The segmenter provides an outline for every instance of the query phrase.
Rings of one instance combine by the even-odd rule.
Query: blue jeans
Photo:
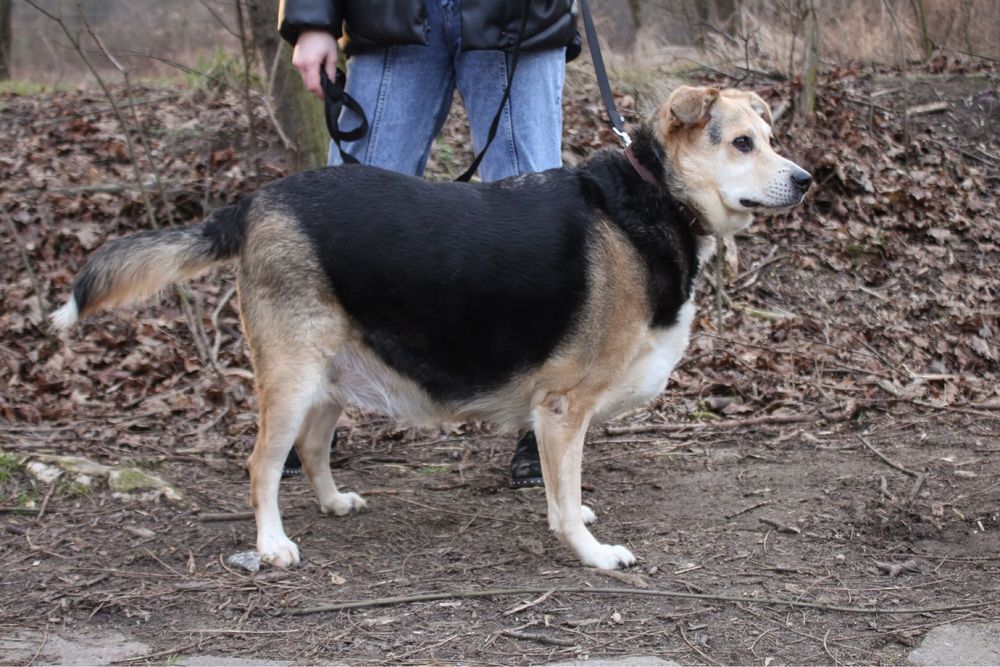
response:
[[[347,92],[361,104],[370,125],[365,138],[342,144],[345,151],[365,164],[414,175],[422,175],[434,140],[446,120],[456,86],[468,113],[474,151],[478,154],[484,144],[507,83],[510,55],[503,51],[461,51],[461,0],[426,0],[429,24],[428,45],[397,46],[354,55],[348,60]],[[565,49],[520,53],[509,101],[504,108],[496,136],[479,167],[480,179],[487,181],[561,166],[562,95],[565,67]],[[345,108],[339,121],[342,129],[354,128],[359,121]],[[341,164],[340,154],[331,142],[329,165]]]

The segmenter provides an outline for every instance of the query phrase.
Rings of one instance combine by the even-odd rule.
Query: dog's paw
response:
[[[282,569],[287,568],[300,562],[298,546],[285,535],[276,535],[278,536],[259,537],[257,547],[261,557],[261,561]]]
[[[328,502],[321,504],[321,511],[324,513],[331,512],[337,516],[344,516],[351,513],[366,511],[368,507],[367,502],[359,495],[352,492],[346,493],[338,493],[331,498]]]
[[[586,505],[581,505],[581,514],[582,520],[585,525],[589,525],[595,523],[597,520],[597,516],[590,507]]]
[[[581,561],[584,565],[601,569],[622,569],[636,564],[636,558],[625,546],[603,544],[599,543],[580,554]]]

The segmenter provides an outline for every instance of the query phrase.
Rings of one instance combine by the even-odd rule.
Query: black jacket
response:
[[[278,16],[280,35],[294,46],[300,32],[307,29],[326,29],[338,38],[346,33],[348,38],[347,52],[397,45],[426,44],[428,27],[424,0],[280,0]],[[508,50],[514,47],[523,16],[524,0],[462,0],[462,50]],[[567,47],[568,60],[578,54],[580,41],[576,28],[576,0],[530,0],[527,5],[529,13],[521,46],[525,51]]]

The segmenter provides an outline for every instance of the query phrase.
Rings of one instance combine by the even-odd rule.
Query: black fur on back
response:
[[[600,212],[623,230],[642,256],[651,278],[646,288],[655,306],[651,325],[664,326],[674,323],[679,308],[689,297],[697,264],[694,239],[675,201],[663,192],[644,182],[620,153],[607,150],[577,169],[556,169],[486,184],[435,183],[366,166],[342,166],[296,174],[268,187],[268,198],[293,215],[310,242],[336,296],[362,331],[367,344],[392,368],[418,382],[436,400],[467,398],[500,386],[516,373],[543,363],[572,329],[587,297],[589,245]]]

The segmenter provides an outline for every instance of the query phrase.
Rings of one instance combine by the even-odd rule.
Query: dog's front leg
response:
[[[588,406],[575,405],[570,396],[562,394],[549,394],[534,408],[533,417],[535,432],[539,442],[539,448],[548,505],[549,526],[565,544],[575,552],[584,565],[607,569],[615,569],[632,565],[637,561],[634,556],[625,546],[603,544],[597,541],[584,524],[593,520],[593,513],[581,505],[581,472],[584,441],[592,410]]]

